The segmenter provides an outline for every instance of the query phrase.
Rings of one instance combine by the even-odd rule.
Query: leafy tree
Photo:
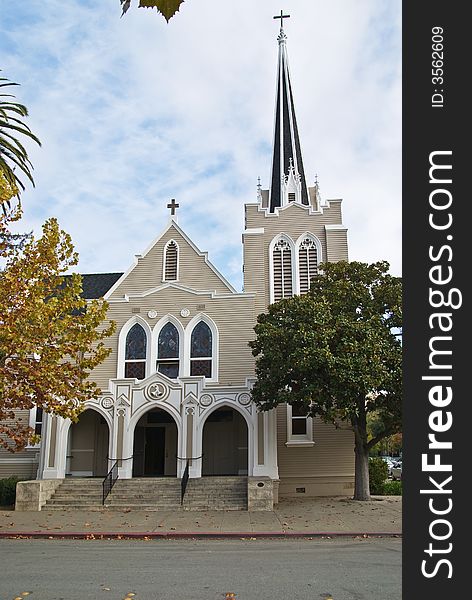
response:
[[[17,167],[34,186],[34,181],[32,175],[32,166],[25,148],[20,140],[23,135],[40,145],[40,141],[31,131],[21,118],[28,117],[28,111],[25,106],[15,101],[13,94],[5,93],[1,89],[0,98],[0,201],[5,215],[10,206],[10,200],[14,197],[19,195],[20,190],[24,190],[25,186],[16,173]],[[0,88],[7,88],[19,85],[0,76]]]
[[[97,300],[88,302],[81,297],[81,277],[77,274],[65,276],[66,272],[78,262],[70,236],[60,229],[56,219],[49,219],[43,226],[42,237],[36,240],[31,237],[24,245],[4,244],[0,249],[0,256],[6,264],[0,275],[0,444],[13,451],[21,449],[28,443],[37,441],[28,425],[15,420],[15,410],[41,407],[47,412],[75,420],[81,411],[83,401],[97,396],[100,390],[88,378],[89,373],[112,351],[104,346],[103,340],[114,331],[114,323],[105,324],[107,303]],[[8,231],[8,219],[0,213],[0,230]]]
[[[300,404],[310,416],[318,415],[325,421],[340,427],[348,427],[354,432],[355,450],[355,500],[370,499],[368,461],[369,449],[383,438],[399,430],[401,425],[401,344],[395,332],[402,324],[401,297],[401,281],[387,273],[389,266],[385,261],[372,264],[343,262],[322,264],[322,273],[314,277],[309,294],[282,300],[269,306],[268,313],[259,315],[255,340],[249,344],[256,359],[256,382],[251,395],[260,409],[268,410],[280,403]],[[383,429],[375,436],[368,440],[367,415],[373,411],[382,419]]]
[[[163,15],[167,22],[170,20],[179,9],[184,0],[139,0],[139,8],[156,8],[157,11]],[[122,7],[122,16],[127,12],[131,4],[131,0],[120,0]]]
[[[402,450],[402,433],[399,432],[392,435],[388,435],[376,443],[375,447],[371,447],[370,451],[371,457],[378,454],[385,455],[396,455]],[[384,423],[381,415],[379,415],[375,412],[368,413],[367,426],[369,440],[374,438],[378,439],[380,433],[382,433],[384,429]]]

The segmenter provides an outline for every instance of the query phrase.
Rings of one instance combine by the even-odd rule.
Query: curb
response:
[[[403,533],[393,532],[286,532],[282,531],[266,532],[177,532],[173,531],[165,532],[54,532],[35,531],[11,532],[0,532],[0,539],[12,538],[19,539],[82,539],[91,540],[114,539],[122,540],[133,539],[149,540],[154,539],[207,539],[211,538],[228,539],[249,539],[280,538],[284,539],[297,538],[373,538],[388,537],[401,538]]]

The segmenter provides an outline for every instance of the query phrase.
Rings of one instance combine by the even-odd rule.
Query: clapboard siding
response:
[[[196,290],[213,290],[223,294],[232,291],[209,265],[203,256],[198,253],[175,227],[171,226],[165,233],[154,245],[145,256],[138,258],[137,263],[126,277],[113,292],[109,299],[114,299],[152,289],[163,284],[164,280],[163,265],[165,244],[171,240],[175,240],[179,247],[178,283]]]
[[[345,477],[354,476],[354,439],[352,431],[336,429],[333,425],[323,423],[319,418],[314,418],[313,429],[313,439],[316,444],[312,447],[287,447],[287,412],[286,405],[277,407],[277,434],[279,475],[281,479],[285,477],[317,477],[322,476]]]
[[[107,340],[106,345],[112,348],[112,352],[108,358],[93,371],[91,378],[103,390],[108,389],[108,380],[117,377],[118,357],[118,339],[120,331],[130,318],[138,314],[153,329],[161,318],[170,314],[179,321],[184,329],[196,315],[203,313],[209,316],[216,324],[219,334],[219,383],[226,385],[230,383],[235,385],[244,384],[246,377],[254,375],[254,360],[247,342],[254,337],[254,300],[251,296],[227,293],[224,297],[214,297],[210,294],[197,294],[176,288],[168,287],[143,298],[133,299],[128,302],[110,303],[107,317],[115,322],[117,326],[115,334]],[[190,315],[186,318],[181,317],[180,312],[183,307],[190,311]],[[156,310],[158,315],[154,320],[147,316],[149,310]],[[206,305],[204,309],[198,307],[202,304]],[[139,309],[139,314],[132,311]]]
[[[327,236],[327,258],[328,262],[337,262],[341,260],[348,260],[348,255],[347,230],[335,230],[328,230],[326,234]]]
[[[347,234],[345,229],[330,229],[326,230],[326,226],[342,226],[341,200],[331,200],[329,208],[324,208],[322,212],[313,212],[299,204],[292,203],[280,211],[277,216],[268,214],[258,209],[258,205],[250,204],[245,205],[246,215],[246,229],[263,230],[263,233],[247,233],[243,235],[244,251],[244,291],[257,293],[256,305],[258,314],[266,309],[270,301],[270,266],[269,251],[272,240],[281,233],[286,233],[295,243],[305,232],[310,232],[318,238],[321,244],[321,256],[317,256],[319,262],[347,260]]]
[[[18,452],[11,452],[2,446],[0,449],[0,478],[15,476],[22,478],[35,478],[38,465],[37,460],[39,448],[27,448]],[[15,410],[15,419],[11,420],[4,420],[2,423],[6,425],[12,425],[15,421],[19,421],[23,424],[29,425],[29,409],[22,409],[20,410]],[[2,440],[6,440],[6,436],[2,435]]]
[[[0,458],[0,479],[16,476],[20,479],[35,479],[37,474],[38,464],[36,457],[37,455],[28,457],[28,460],[18,460],[17,455],[12,455],[10,459],[6,458],[2,455]]]

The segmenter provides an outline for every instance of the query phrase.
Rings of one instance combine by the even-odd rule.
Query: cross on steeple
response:
[[[174,216],[177,208],[179,208],[180,205],[177,203],[176,202],[173,198],[169,204],[167,204],[167,209],[168,207],[171,211],[171,216]]]
[[[284,18],[288,18],[291,16],[289,15],[285,15],[283,14],[283,10],[281,10],[280,16],[275,16],[272,18],[276,19],[280,19],[280,27],[282,31],[283,29],[283,20]]]

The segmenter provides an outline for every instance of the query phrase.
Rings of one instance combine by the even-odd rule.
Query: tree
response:
[[[29,116],[27,108],[14,100],[14,95],[7,93],[0,93],[0,201],[5,215],[10,206],[10,200],[14,197],[19,195],[20,191],[26,188],[16,172],[16,167],[25,175],[34,187],[34,181],[32,175],[32,166],[25,148],[20,140],[23,135],[40,145],[40,141],[31,131],[21,118]],[[0,88],[6,88],[19,85],[0,76]]]
[[[15,410],[40,407],[49,413],[76,420],[82,409],[84,401],[98,396],[99,388],[87,378],[89,374],[112,350],[105,347],[103,340],[114,331],[114,323],[105,324],[107,304],[99,299],[88,302],[81,297],[81,278],[79,274],[65,275],[78,261],[70,236],[60,229],[56,219],[49,219],[43,226],[42,237],[36,240],[31,237],[24,245],[2,244],[0,256],[6,263],[0,277],[0,444],[13,451],[21,449],[28,443],[37,441],[28,425],[15,419]],[[8,230],[7,218],[0,214],[0,230]]]
[[[374,456],[378,454],[385,455],[398,455],[402,449],[402,432],[397,432],[392,435],[388,435],[376,443],[375,446],[370,448],[370,455]],[[374,438],[378,439],[379,433],[383,432],[384,428],[384,424],[381,415],[377,415],[375,411],[368,414],[367,425],[369,440]]]
[[[139,8],[156,8],[157,11],[163,15],[167,22],[170,20],[179,9],[184,0],[139,0]],[[131,0],[120,0],[122,7],[122,16],[127,12],[131,4]]]
[[[251,396],[261,410],[268,410],[280,403],[299,404],[305,409],[307,415],[318,416],[337,427],[348,427],[354,432],[355,450],[355,500],[369,500],[368,450],[385,437],[399,431],[401,426],[401,344],[396,333],[402,324],[401,297],[401,281],[387,273],[389,266],[385,261],[372,264],[343,262],[322,264],[322,272],[313,278],[310,292],[306,295],[285,299],[269,306],[268,313],[259,315],[255,329],[256,339],[249,344],[256,359],[256,382]],[[373,411],[381,418],[383,427],[374,438],[368,439],[367,415]]]

